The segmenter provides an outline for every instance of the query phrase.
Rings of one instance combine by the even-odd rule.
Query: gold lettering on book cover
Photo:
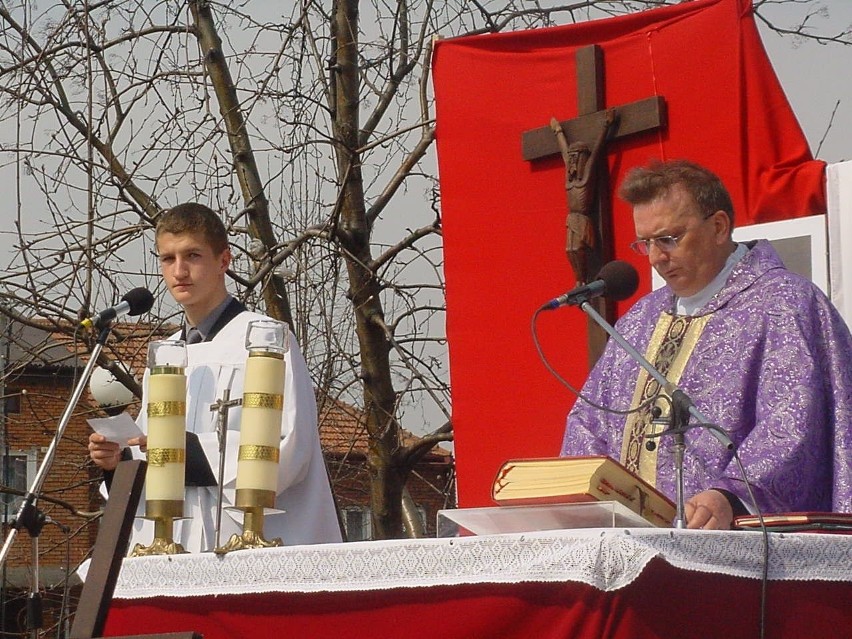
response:
[[[658,439],[646,440],[646,435],[660,432],[665,429],[665,424],[653,424],[651,410],[656,406],[663,411],[660,419],[665,419],[670,411],[670,403],[662,397],[668,397],[658,383],[643,368],[638,376],[632,403],[633,407],[644,403],[643,410],[630,414],[626,419],[621,452],[621,462],[627,469],[636,474],[653,486],[656,486],[657,453],[660,443]],[[664,311],[660,316],[644,356],[672,383],[677,384],[701,334],[711,315],[699,317],[676,316]],[[648,451],[645,441],[653,441],[658,444]]]

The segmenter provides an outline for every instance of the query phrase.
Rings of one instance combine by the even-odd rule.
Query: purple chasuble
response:
[[[787,270],[769,243],[761,239],[736,265],[724,286],[696,316],[710,315],[677,385],[687,393],[706,417],[725,429],[734,441],[759,505],[764,512],[805,511],[810,510],[852,512],[852,335],[841,317],[823,293],[809,281]],[[713,488],[729,490],[749,505],[750,501],[732,453],[724,449],[712,434],[700,428],[687,432],[684,472],[685,497]],[[605,454],[620,460],[626,417],[599,411],[578,399],[569,415],[561,455]],[[630,408],[640,367],[612,340],[584,384],[583,395],[594,402],[620,411]],[[674,308],[673,294],[667,286],[642,297],[615,326],[636,349],[644,353],[660,315]],[[672,441],[667,438],[658,443],[656,487],[674,500],[675,492]]]

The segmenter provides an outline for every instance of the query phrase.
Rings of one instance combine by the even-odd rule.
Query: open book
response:
[[[655,526],[670,527],[677,513],[673,502],[642,479],[632,473],[616,461],[606,456],[588,456],[535,459],[519,459],[507,461],[499,470],[492,487],[492,498],[500,505],[540,504],[591,501],[617,501],[643,517]]]

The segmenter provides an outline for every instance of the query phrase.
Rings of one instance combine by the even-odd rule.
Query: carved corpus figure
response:
[[[555,134],[566,169],[565,185],[568,204],[566,252],[579,285],[589,281],[590,269],[595,261],[595,252],[598,245],[597,220],[597,203],[598,161],[605,146],[606,140],[617,118],[616,110],[610,109],[604,112],[604,119],[597,139],[591,147],[585,141],[574,141],[569,145],[562,127],[556,118],[551,118],[550,125]]]

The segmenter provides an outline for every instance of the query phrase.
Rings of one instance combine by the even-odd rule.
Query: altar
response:
[[[106,636],[197,630],[209,639],[274,636],[325,638],[351,637],[460,638],[482,637],[591,638],[723,637],[732,639],[760,637],[761,577],[764,570],[764,542],[761,533],[616,528],[554,531],[440,539],[402,540],[293,547],[235,552],[220,558],[213,554],[148,557],[125,559],[107,620]],[[852,623],[852,535],[773,533],[769,535],[765,619],[766,637],[847,637]]]

